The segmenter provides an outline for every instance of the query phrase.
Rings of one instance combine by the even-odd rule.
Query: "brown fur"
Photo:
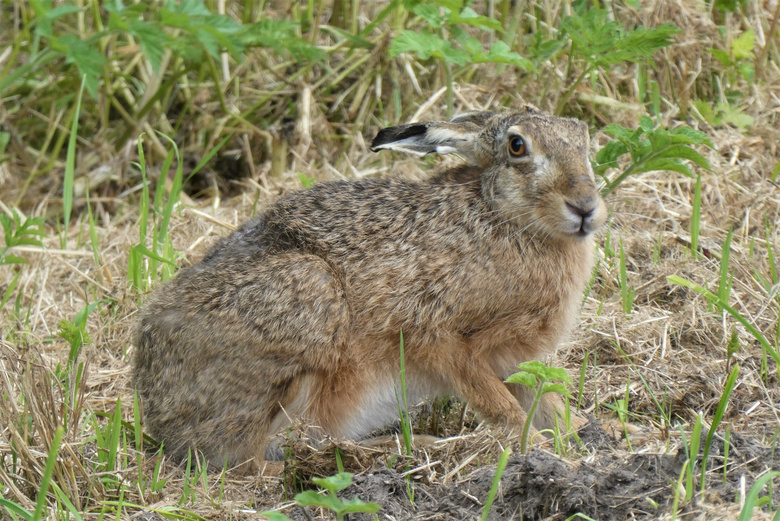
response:
[[[151,296],[143,310],[135,343],[134,382],[144,405],[146,429],[177,455],[195,447],[216,461],[264,458],[268,438],[289,425],[291,419],[302,417],[332,435],[360,438],[396,417],[394,390],[399,372],[399,332],[404,331],[408,389],[416,397],[453,393],[468,401],[481,415],[500,426],[520,427],[531,398],[523,389],[502,383],[521,361],[549,358],[576,321],[583,290],[592,269],[593,250],[592,233],[604,224],[606,212],[589,167],[587,126],[578,120],[559,118],[528,108],[516,113],[464,115],[450,122],[406,125],[382,131],[373,146],[414,152],[456,151],[472,163],[421,183],[389,179],[323,183],[285,197],[218,244],[197,265],[185,269]],[[562,402],[552,397],[544,400],[535,421],[536,428],[551,428]],[[510,158],[507,141],[520,134],[530,149],[527,158]],[[579,220],[565,204],[590,212],[577,233]]]

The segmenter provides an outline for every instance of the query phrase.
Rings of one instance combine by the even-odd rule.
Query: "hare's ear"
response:
[[[482,127],[470,121],[454,121],[452,122],[433,122],[415,123],[382,129],[373,140],[370,149],[376,151],[386,149],[400,151],[422,156],[435,152],[440,154],[457,153],[472,159],[474,142]]]

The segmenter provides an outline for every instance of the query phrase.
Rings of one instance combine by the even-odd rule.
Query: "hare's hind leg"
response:
[[[271,430],[285,407],[305,402],[306,376],[319,371],[333,372],[338,365],[348,336],[350,316],[342,285],[327,263],[317,256],[291,252],[237,263],[228,259],[210,266],[185,270],[151,299],[145,310],[136,344],[135,385],[145,405],[145,428],[176,453],[185,457],[189,448],[204,452],[211,461],[238,463],[247,458],[263,459]]]

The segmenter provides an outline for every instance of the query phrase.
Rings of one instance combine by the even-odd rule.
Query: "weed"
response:
[[[295,495],[295,501],[297,505],[320,507],[334,512],[338,521],[342,521],[347,514],[360,512],[372,514],[378,512],[381,508],[375,503],[367,503],[357,498],[349,500],[341,500],[336,494],[350,485],[353,477],[350,473],[343,472],[327,478],[313,478],[313,482],[325,490],[321,493],[306,491]],[[290,521],[287,517],[277,512],[266,511],[261,514],[267,517],[271,521]]]
[[[694,177],[688,166],[680,160],[688,160],[705,169],[710,170],[709,162],[689,145],[705,145],[713,149],[712,141],[702,132],[683,126],[668,130],[657,126],[649,116],[642,116],[637,130],[631,130],[616,124],[607,125],[603,131],[616,139],[606,144],[596,155],[594,169],[595,173],[603,178],[606,183],[601,192],[605,197],[630,176],[656,170],[667,170],[677,172],[692,178]],[[617,166],[618,159],[628,153],[631,160],[625,169],[612,179],[606,176],[607,170]]]
[[[527,386],[534,391],[534,398],[531,406],[527,412],[527,418],[521,434],[520,449],[522,454],[526,454],[528,445],[530,428],[538,405],[543,395],[550,392],[557,392],[569,398],[570,393],[564,384],[571,384],[572,380],[565,369],[549,366],[537,361],[528,361],[518,365],[519,371],[508,377],[505,382]],[[564,382],[559,383],[554,381]]]
[[[511,448],[507,447],[503,451],[496,466],[496,470],[494,478],[483,508],[480,521],[486,521],[499,488],[501,479],[507,464],[509,457],[511,454]]]

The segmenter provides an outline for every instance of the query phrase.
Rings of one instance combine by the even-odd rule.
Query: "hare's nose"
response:
[[[596,206],[590,202],[583,203],[579,202],[575,204],[572,204],[566,201],[566,207],[570,212],[584,220],[589,219],[587,218],[592,217],[596,209]]]

